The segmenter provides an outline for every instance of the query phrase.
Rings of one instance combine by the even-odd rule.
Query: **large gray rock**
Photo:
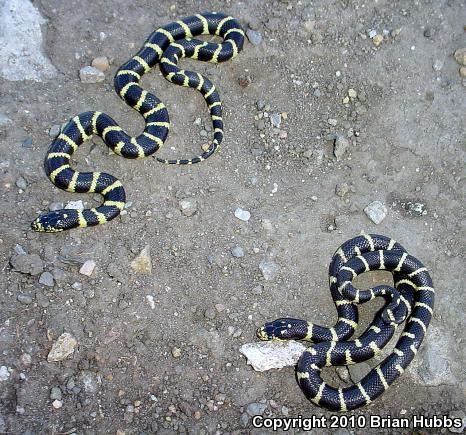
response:
[[[42,51],[43,41],[41,26],[46,21],[29,0],[0,0],[0,21],[1,25],[0,38],[0,76],[6,80],[15,81],[28,80],[43,81],[56,75],[56,69]]]

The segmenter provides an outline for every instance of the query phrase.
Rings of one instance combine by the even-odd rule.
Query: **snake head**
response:
[[[256,334],[258,338],[264,341],[272,340],[276,341],[292,339],[301,339],[305,337],[307,332],[307,322],[301,320],[288,318],[282,318],[265,324],[265,325],[257,329]]]
[[[37,218],[31,223],[31,227],[34,231],[39,232],[46,232],[50,233],[59,232],[74,226],[72,222],[70,210],[57,210],[42,215]]]

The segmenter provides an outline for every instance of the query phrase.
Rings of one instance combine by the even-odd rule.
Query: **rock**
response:
[[[333,153],[337,160],[340,160],[341,158],[346,152],[349,147],[349,142],[347,138],[345,136],[341,135],[337,135],[334,141],[334,146]]]
[[[84,209],[84,205],[81,199],[76,201],[70,201],[66,204],[65,209],[83,210]]]
[[[27,187],[27,181],[23,178],[25,177],[20,176],[16,181],[15,184],[18,188],[24,191]]]
[[[262,99],[260,99],[256,101],[256,106],[258,110],[262,110],[264,109],[266,104],[264,100]]]
[[[146,299],[149,305],[152,310],[155,309],[155,301],[153,296],[151,295],[146,295]]]
[[[465,66],[461,66],[463,67],[460,67],[459,72],[460,76],[464,78],[466,77],[466,68]]]
[[[50,287],[53,287],[54,285],[54,279],[52,273],[45,271],[47,272],[43,272],[40,276],[39,281],[40,284]]]
[[[61,125],[55,124],[57,125],[54,125],[50,128],[48,133],[50,137],[54,138],[58,136],[60,134],[61,130]]]
[[[27,367],[28,366],[30,366],[32,362],[32,358],[30,354],[26,353],[23,353],[20,358],[20,363]]]
[[[74,337],[70,334],[65,332],[55,341],[48,355],[47,360],[49,362],[57,362],[62,361],[70,355],[74,353],[77,342]]]
[[[247,405],[246,409],[246,413],[251,417],[253,417],[257,415],[262,415],[267,407],[267,405],[262,403],[251,403]]]
[[[250,212],[242,209],[241,208],[237,208],[234,213],[237,218],[241,220],[246,222],[249,221],[249,220],[251,216]]]
[[[261,118],[255,122],[255,128],[261,131],[265,129],[265,122],[263,118]]]
[[[353,99],[357,97],[357,93],[354,89],[350,88],[348,91],[348,96]]]
[[[7,367],[5,366],[0,366],[0,381],[5,381],[9,379],[10,375],[10,373]]]
[[[336,196],[343,197],[349,192],[349,188],[348,184],[344,182],[345,183],[338,184],[335,189]]]
[[[51,390],[50,394],[50,398],[52,401],[55,400],[61,400],[62,398],[62,392],[60,388],[58,387],[53,387]]]
[[[79,270],[79,273],[86,276],[91,276],[96,266],[96,263],[92,260],[86,260]]]
[[[385,218],[387,214],[387,209],[383,203],[379,201],[373,201],[364,208],[364,211],[368,218],[377,225],[381,223]]]
[[[109,68],[109,62],[107,57],[105,56],[101,56],[93,59],[91,63],[91,66],[103,72],[107,71]]]
[[[140,253],[131,263],[132,269],[138,273],[145,274],[151,274],[152,268],[151,258],[150,251],[150,246],[146,245]]]
[[[376,34],[372,39],[373,44],[377,47],[383,42],[383,36],[379,34]]]
[[[232,252],[233,257],[240,258],[244,257],[244,252],[243,248],[239,246],[236,246],[231,249],[231,254]]]
[[[213,309],[209,308],[204,311],[204,317],[209,320],[211,320],[215,319],[216,315],[215,311]]]
[[[248,30],[247,28],[246,35],[247,37],[251,43],[252,44],[256,46],[261,44],[262,40],[262,34],[257,31],[249,28]]]
[[[441,60],[437,59],[436,59],[433,64],[432,66],[433,70],[437,72],[441,70],[442,69],[444,64]]]
[[[300,343],[292,340],[284,341],[285,342],[272,341],[260,343],[248,343],[243,345],[239,350],[247,359],[247,363],[251,365],[255,371],[264,371],[272,369],[279,369],[284,367],[296,365],[301,355],[307,347]]]
[[[195,200],[191,199],[184,199],[180,201],[179,202],[179,206],[181,211],[183,215],[190,217],[194,215],[197,211],[197,203]]]
[[[311,32],[311,40],[313,44],[321,44],[323,41],[323,36],[321,32],[317,30],[315,30]]]
[[[83,386],[84,390],[87,394],[94,395],[98,390],[98,382],[95,374],[89,371],[84,371],[80,376],[79,380],[80,382]]]
[[[44,54],[42,48],[46,46],[42,33],[41,27],[46,21],[35,6],[28,0],[5,0],[0,3],[0,21],[2,25],[0,36],[0,59],[4,60],[0,64],[0,76],[7,80],[14,81],[31,80],[40,82],[50,78],[56,76],[56,69]]]
[[[347,366],[337,366],[335,369],[338,376],[341,380],[345,382],[349,382],[350,380],[350,375]]]
[[[59,409],[63,406],[63,402],[60,400],[54,400],[52,403],[53,408],[58,409]]]
[[[23,140],[21,145],[22,145],[23,148],[31,148],[33,143],[33,139],[30,137],[28,137]]]
[[[64,208],[64,204],[59,202],[53,202],[49,204],[49,210],[51,211],[55,211],[60,210]]]
[[[12,123],[12,120],[5,115],[6,114],[0,113],[0,126],[5,126]]]
[[[21,304],[25,305],[28,305],[32,303],[33,299],[30,295],[20,294],[17,295],[17,299]]]
[[[355,383],[359,382],[362,378],[368,374],[371,369],[370,365],[364,362],[363,362],[356,364],[347,366],[348,368],[349,374],[353,383]]]
[[[460,427],[451,427],[450,426],[449,431],[453,433],[463,433],[466,427],[466,415],[464,411],[460,410],[454,410],[456,411],[451,411],[449,414],[449,418],[452,419],[457,419],[461,420],[461,424],[462,423]]]
[[[454,56],[455,60],[461,65],[466,66],[466,48],[460,48],[455,51]]]
[[[181,356],[181,352],[182,353],[180,348],[174,347],[171,352],[173,357],[175,358],[179,358]]]
[[[433,33],[431,27],[427,26],[424,31],[423,33],[424,37],[429,38],[431,38]]]
[[[105,75],[103,72],[96,68],[92,66],[86,66],[82,68],[81,68],[79,72],[79,76],[82,83],[90,84],[94,83],[103,82],[105,79]]]
[[[331,118],[330,117],[327,121],[328,124],[332,126],[336,126],[338,122],[336,119]]]
[[[10,263],[14,271],[22,273],[32,275],[38,275],[43,271],[44,265],[40,257],[36,254],[14,254],[10,259]]]
[[[278,128],[280,128],[282,118],[280,113],[272,113],[269,118],[271,123],[273,127]]]
[[[265,258],[260,262],[259,267],[265,280],[272,280],[275,278],[279,271],[279,266],[271,259]]]
[[[313,93],[313,94],[315,97],[319,97],[321,96],[321,92],[319,88],[316,88]]]

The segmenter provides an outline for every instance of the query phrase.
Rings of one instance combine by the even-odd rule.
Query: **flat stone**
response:
[[[251,43],[252,44],[256,46],[261,44],[262,40],[262,34],[257,31],[249,28],[246,32],[246,35],[248,39]]]
[[[60,400],[54,400],[52,403],[53,408],[58,409],[59,409],[63,406],[63,402]]]
[[[359,382],[362,378],[368,374],[371,369],[370,365],[364,362],[363,362],[356,364],[347,366],[352,381],[355,383]]]
[[[95,268],[96,264],[93,260],[86,260],[79,270],[79,273],[86,276],[91,276]]]
[[[288,340],[283,342],[276,341],[248,343],[241,346],[239,350],[247,359],[247,363],[251,365],[255,371],[264,371],[272,369],[278,369],[289,366],[295,366],[302,354],[306,349],[307,347],[301,343],[292,340]]]
[[[64,208],[64,204],[59,202],[53,202],[49,204],[49,210],[52,211],[56,211]]]
[[[0,22],[2,26],[0,34],[0,59],[4,60],[0,64],[0,76],[6,80],[15,81],[29,80],[40,82],[56,76],[57,72],[55,68],[43,52],[43,48],[46,44],[43,37],[41,27],[46,21],[35,6],[28,0],[5,0],[0,3]]]
[[[20,176],[16,181],[15,184],[18,188],[24,191],[27,187],[27,182],[24,177]]]
[[[377,225],[381,223],[385,218],[387,214],[387,209],[385,205],[381,202],[379,201],[373,201],[364,208],[364,211],[368,218]]]
[[[31,148],[33,143],[33,139],[31,137],[27,137],[22,141],[21,146],[24,148]]]
[[[47,271],[45,272],[44,272],[40,275],[39,282],[41,284],[49,287],[53,287],[54,285],[54,279],[52,273],[51,273]]]
[[[232,248],[231,251],[233,257],[240,258],[244,257],[244,252],[243,248],[239,246],[236,246]]]
[[[84,209],[84,205],[81,199],[76,201],[70,201],[65,205],[65,209],[83,210]]]
[[[43,270],[44,266],[43,262],[40,257],[36,254],[14,254],[10,259],[10,263],[14,271],[22,273],[32,275],[36,275],[40,274]]]
[[[81,68],[79,72],[79,76],[82,83],[90,84],[94,83],[103,82],[105,79],[105,75],[103,72],[96,68],[92,66],[86,66],[82,68]]]
[[[65,332],[55,341],[47,357],[47,361],[52,362],[57,362],[61,361],[65,359],[69,356],[74,353],[77,342],[74,337],[70,334]]]
[[[279,271],[279,267],[273,260],[266,258],[265,258],[260,262],[259,266],[259,270],[260,269],[265,280],[272,280],[275,278]]]
[[[269,118],[271,123],[273,127],[280,128],[282,117],[280,113],[272,113]]]
[[[10,375],[10,373],[7,367],[5,366],[0,366],[0,381],[5,381],[9,379]]]
[[[60,133],[61,129],[61,125],[55,124],[57,125],[54,125],[50,128],[48,133],[50,137],[54,138],[58,136]]]
[[[28,305],[32,303],[33,299],[30,295],[20,294],[18,294],[17,297],[18,302],[19,302],[24,305]]]
[[[62,392],[60,388],[58,387],[53,387],[51,390],[50,395],[50,399],[53,400],[61,400],[62,398]]]
[[[246,222],[250,220],[251,215],[249,211],[241,209],[242,208],[237,208],[234,213],[237,218],[241,220]]]
[[[252,417],[258,415],[262,415],[267,407],[267,405],[262,403],[251,403],[247,405],[246,409],[246,413],[250,416]]]
[[[132,269],[138,273],[145,274],[151,274],[152,268],[151,258],[150,251],[150,246],[146,245],[140,253],[131,263]]]
[[[0,126],[5,126],[12,123],[12,121],[9,117],[2,113],[0,113]]]

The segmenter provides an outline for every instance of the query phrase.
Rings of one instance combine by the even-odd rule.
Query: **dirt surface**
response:
[[[330,326],[336,318],[327,283],[327,267],[337,246],[363,231],[394,237],[431,270],[438,296],[432,325],[413,365],[380,399],[353,415],[463,415],[466,409],[464,261],[465,243],[465,88],[452,52],[465,45],[464,1],[239,1],[80,1],[38,0],[33,3],[47,20],[45,51],[59,75],[45,82],[1,80],[1,114],[10,119],[1,128],[0,295],[0,433],[135,433],[271,433],[265,429],[252,429],[250,414],[280,417],[331,416],[307,401],[295,381],[293,368],[255,373],[238,350],[243,343],[255,341],[254,330],[264,322],[287,315]],[[87,207],[100,199],[60,191],[44,176],[43,160],[51,139],[47,130],[86,110],[104,110],[133,135],[143,130],[143,119],[116,96],[113,89],[113,73],[132,55],[155,28],[187,15],[210,10],[230,13],[263,37],[257,46],[247,41],[238,58],[217,66],[188,60],[184,66],[207,75],[216,85],[224,102],[226,135],[222,152],[194,167],[165,167],[151,158],[133,162],[111,154],[97,137],[81,148],[72,162],[77,169],[107,171],[121,179],[131,205],[124,215],[105,226],[50,235],[31,232],[29,223],[52,203],[84,200]],[[186,157],[196,154],[210,136],[208,111],[200,94],[167,83],[157,69],[144,77],[142,85],[162,98],[171,116],[172,130],[160,157]],[[77,73],[97,56],[112,59],[104,83],[82,84]],[[73,353],[61,362],[46,361],[53,343],[66,331],[78,341]],[[388,215],[378,226],[369,220],[363,209],[376,199],[386,205]],[[152,274],[137,273],[130,264],[149,245]],[[36,274],[18,273],[10,259],[22,249],[30,255],[22,269]],[[325,379],[344,387],[347,371],[328,369]],[[258,265],[267,258],[277,273],[267,281]],[[335,134],[348,138],[338,159],[333,155]],[[368,429],[326,429],[312,433],[368,433]],[[384,274],[370,274],[360,285],[372,285],[388,278]],[[87,259],[97,265],[89,278],[78,271]],[[363,308],[363,323],[371,321],[376,304]],[[247,223],[234,216],[237,207],[251,212]],[[368,34],[371,30],[384,37],[379,46]],[[368,367],[362,365],[350,374],[355,378]],[[243,257],[231,254],[234,247],[242,247]],[[182,201],[189,201],[189,210],[181,211]]]

